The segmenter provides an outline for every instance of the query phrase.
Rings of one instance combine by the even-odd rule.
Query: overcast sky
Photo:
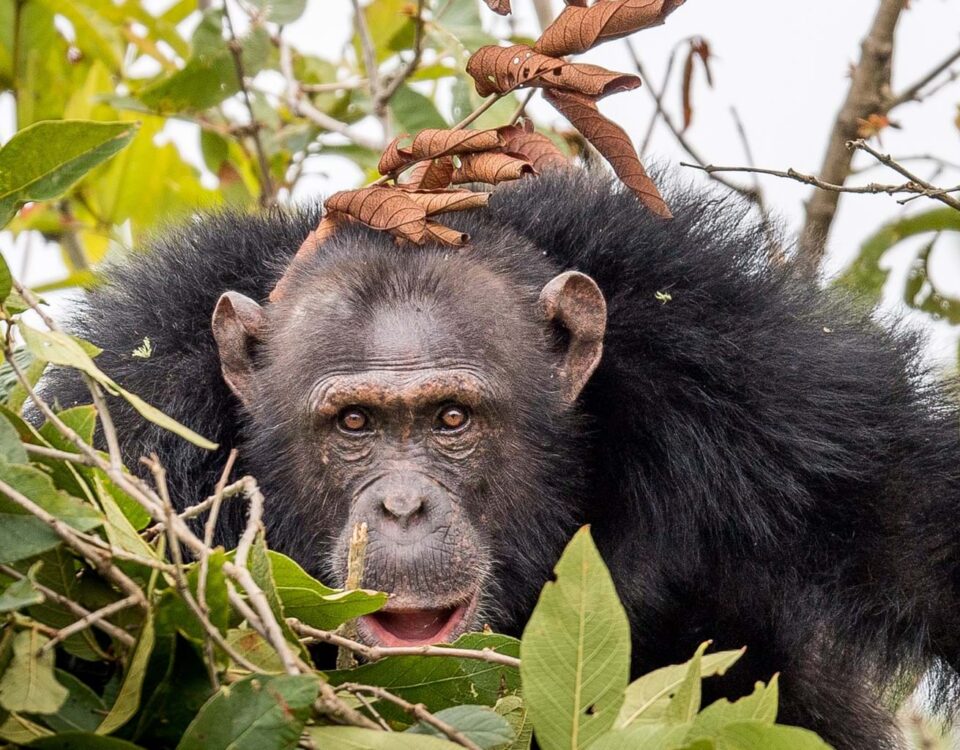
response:
[[[815,173],[818,169],[832,122],[847,90],[849,65],[858,58],[858,46],[878,6],[878,0],[724,0],[688,0],[663,26],[636,34],[633,40],[654,82],[658,86],[671,49],[687,36],[699,35],[708,39],[716,57],[713,63],[715,86],[711,91],[699,75],[694,92],[695,119],[688,135],[707,161],[727,165],[745,164],[745,155],[729,109],[735,105],[743,121],[758,166]],[[898,26],[893,88],[898,90],[921,76],[960,45],[960,0],[914,0]],[[927,102],[902,106],[893,117],[902,129],[884,131],[882,149],[898,156],[933,153],[960,165],[960,133],[954,123],[960,98],[960,79]],[[844,196],[830,242],[826,272],[833,275],[854,257],[858,244],[884,221],[926,207],[919,199],[903,209],[889,196]],[[316,54],[339,49],[351,31],[351,0],[308,0],[307,14],[287,31],[294,46]],[[640,142],[652,114],[651,100],[645,91],[638,90],[606,98],[601,108]],[[807,187],[781,179],[761,178],[767,203],[793,229],[800,226]],[[960,240],[941,241],[931,260],[938,289],[960,298]],[[304,181],[294,198],[302,202],[357,183],[359,172],[342,163],[325,164],[325,175]],[[649,151],[650,157],[670,165],[689,160],[662,125],[656,131]],[[956,340],[945,324],[932,326],[931,357],[944,366],[956,363]],[[622,43],[613,41],[591,52],[586,59],[616,70],[633,70]],[[889,255],[895,270],[888,288],[898,291],[917,243],[906,243]],[[191,160],[199,158],[194,133],[183,127],[172,130],[172,137]],[[51,251],[42,264],[32,263],[29,281],[47,280],[60,274]],[[533,33],[530,0],[514,0],[521,28]],[[10,103],[0,101],[0,138],[10,134]],[[679,111],[679,85],[674,81],[665,100],[676,118]],[[8,238],[0,236],[0,248],[17,269],[19,259]],[[896,182],[896,177],[878,168],[863,176],[871,180]],[[960,184],[960,170],[937,176],[939,185]],[[675,167],[695,182],[706,179],[692,170]],[[886,310],[898,312],[893,292]],[[922,176],[931,176],[931,167],[916,167]],[[533,112],[550,116],[551,109],[537,107]]]

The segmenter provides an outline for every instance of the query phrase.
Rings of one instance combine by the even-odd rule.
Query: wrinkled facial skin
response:
[[[333,585],[344,584],[350,536],[357,524],[366,524],[368,537],[362,586],[391,592],[386,609],[358,621],[360,638],[372,644],[409,645],[447,641],[498,618],[491,606],[514,577],[549,575],[541,560],[532,564],[522,550],[535,539],[558,552],[571,527],[569,509],[543,502],[561,448],[559,436],[568,431],[572,398],[590,373],[565,354],[578,343],[577,357],[584,358],[584,341],[574,334],[559,352],[552,332],[565,291],[545,303],[537,290],[510,289],[489,273],[469,290],[431,285],[427,295],[412,282],[352,300],[340,284],[317,278],[308,294],[295,292],[265,314],[251,301],[235,297],[219,304],[213,322],[226,380],[245,404],[253,422],[253,439],[269,442],[277,460],[268,482],[284,507],[267,507],[270,540]],[[260,348],[261,367],[245,364],[253,343]],[[582,298],[584,284],[572,289]],[[599,342],[589,370],[599,356]]]

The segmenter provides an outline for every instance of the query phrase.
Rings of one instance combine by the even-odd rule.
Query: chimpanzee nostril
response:
[[[424,498],[418,494],[398,494],[387,495],[382,501],[382,506],[385,513],[403,524],[410,522],[422,513],[424,509]]]

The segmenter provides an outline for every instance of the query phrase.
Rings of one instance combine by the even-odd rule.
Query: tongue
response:
[[[376,613],[374,617],[379,625],[397,640],[407,642],[430,642],[445,628],[455,610],[446,610],[410,610]]]

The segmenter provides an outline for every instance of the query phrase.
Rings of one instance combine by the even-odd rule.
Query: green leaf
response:
[[[364,590],[346,591],[330,588],[311,577],[291,558],[273,551],[268,551],[277,593],[287,617],[294,617],[313,627],[328,630],[335,629],[348,620],[379,610],[387,601],[387,593]]]
[[[135,395],[125,390],[100,370],[94,363],[88,350],[92,345],[80,342],[76,339],[64,333],[56,331],[43,331],[32,328],[21,321],[17,326],[29,351],[37,358],[58,365],[75,368],[90,376],[111,393],[121,396],[142,416],[149,421],[181,437],[199,447],[209,450],[215,450],[218,446],[167,416]]]
[[[64,732],[52,737],[47,737],[35,740],[27,746],[33,749],[44,750],[143,750],[140,746],[119,738],[102,736],[85,732]]]
[[[288,24],[297,20],[304,12],[306,5],[306,0],[251,0],[251,4],[264,12],[264,19],[279,24]]]
[[[148,614],[144,622],[132,655],[126,669],[119,693],[110,710],[96,730],[101,735],[110,734],[126,724],[139,710],[144,679],[151,654],[155,644],[155,632],[152,614]]]
[[[13,641],[13,657],[0,679],[0,707],[12,712],[39,714],[53,714],[59,710],[68,697],[68,690],[56,680],[54,673],[54,662],[55,654],[53,649],[40,653],[40,648],[50,640],[36,629],[32,628],[17,633]]]
[[[644,750],[678,750],[681,746],[686,750],[693,750],[684,742],[688,729],[687,725],[671,725],[650,724],[646,725],[634,725],[626,728],[614,729],[602,735],[589,746],[589,750],[636,750],[640,748]]]
[[[8,462],[14,464],[24,464],[28,463],[28,457],[19,433],[11,422],[2,416],[0,416],[0,456]]]
[[[380,686],[412,703],[423,703],[435,711],[462,704],[480,704],[492,706],[504,695],[519,692],[520,676],[515,668],[472,659],[408,656],[392,657],[351,670],[334,671],[327,673],[331,684],[337,685],[347,681]],[[461,636],[450,646],[475,650],[489,648],[499,653],[516,657],[519,652],[519,641],[504,635],[473,633]],[[402,720],[408,717],[397,709],[382,703],[378,708],[387,717]]]
[[[485,750],[490,750],[503,744],[512,742],[515,738],[514,732],[507,720],[485,706],[467,704],[452,707],[436,712],[435,716],[456,729],[477,745]],[[432,735],[441,738],[445,736],[431,725],[419,722],[407,730],[408,734]]]
[[[900,218],[884,226],[870,237],[862,244],[858,257],[847,271],[837,279],[837,284],[865,297],[874,305],[879,302],[883,286],[889,273],[880,268],[880,260],[887,251],[900,242],[910,237],[932,232],[949,231],[960,231],[960,212],[948,207],[933,209]]]
[[[776,720],[778,704],[778,679],[775,674],[767,686],[761,682],[757,682],[753,693],[732,703],[725,698],[716,701],[699,713],[695,719],[688,739],[695,739],[701,737],[716,737],[725,725],[746,721],[756,721],[772,725]]]
[[[508,721],[513,731],[515,738],[511,743],[499,750],[530,750],[533,736],[533,727],[529,719],[527,708],[519,695],[508,695],[497,701],[494,710]]]
[[[18,714],[0,712],[0,739],[19,744],[27,744],[38,738],[52,735],[50,730]]]
[[[115,154],[129,142],[137,128],[137,124],[124,122],[104,123],[89,121],[50,121],[36,123],[16,133],[0,150],[0,226],[5,225],[14,215],[17,209],[26,202],[52,199],[62,194],[92,168]]]
[[[0,593],[0,613],[3,613],[20,610],[32,605],[38,604],[44,601],[44,597],[34,585],[34,578],[37,570],[42,564],[38,562],[34,564],[26,578],[16,580]]]
[[[319,691],[319,678],[313,675],[252,675],[219,691],[205,704],[189,727],[176,750],[292,750],[296,747]]]
[[[400,130],[409,133],[416,133],[423,129],[434,128],[445,128],[449,125],[436,108],[431,99],[416,91],[408,85],[401,85],[389,102],[390,110],[396,119]]]
[[[590,537],[589,527],[584,527],[573,538],[555,568],[556,581],[547,583],[525,629],[521,643],[521,670],[524,698],[534,725],[536,737],[543,750],[584,748],[612,726],[622,703],[629,676],[630,648],[629,624],[609,573]]]
[[[69,673],[61,670],[55,670],[58,681],[68,689],[69,694],[65,702],[57,713],[44,717],[44,722],[62,738],[64,733],[77,732],[94,732],[107,710],[107,706],[98,694],[88,686]]]
[[[12,276],[5,259],[0,255],[0,304],[6,301],[12,290]]]
[[[256,631],[249,628],[241,629],[232,629],[227,632],[226,640],[233,648],[237,652],[245,657],[262,671],[268,673],[284,673],[284,664],[272,646]]]
[[[321,726],[308,728],[307,734],[317,747],[344,750],[462,750],[461,746],[439,738],[342,726]]]
[[[718,739],[719,748],[733,750],[831,750],[830,746],[809,730],[788,726],[766,724],[758,721],[729,724],[721,730]]]
[[[229,623],[230,608],[228,600],[228,591],[223,566],[227,556],[223,550],[219,548],[208,555],[208,567],[205,600],[210,621],[222,633],[226,633]],[[158,617],[158,626],[162,623],[167,630],[178,630],[186,637],[195,643],[202,644],[207,637],[206,631],[176,589],[171,588],[164,593]],[[192,564],[186,578],[192,595],[197,599],[198,591],[200,564]]]
[[[627,687],[624,702],[616,721],[617,729],[639,721],[661,721],[674,695],[688,674],[690,662],[680,665],[674,665],[655,670],[637,679]],[[700,678],[716,675],[721,675],[743,655],[744,650],[737,651],[725,651],[704,655],[700,662]]]
[[[46,473],[32,466],[10,464],[0,457],[0,480],[66,524],[81,531],[87,531],[100,525],[103,519],[95,509],[57,489]],[[0,495],[0,562],[11,562],[42,553],[59,545],[61,540],[48,525],[6,497]]]

